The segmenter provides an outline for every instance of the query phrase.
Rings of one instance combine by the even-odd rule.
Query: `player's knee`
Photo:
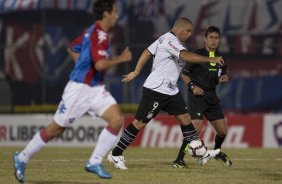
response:
[[[118,116],[116,116],[111,118],[108,123],[109,123],[109,126],[114,129],[119,131],[122,127],[124,122],[124,119],[122,115]]]
[[[44,136],[48,141],[62,134],[66,128],[67,127],[63,127],[54,121],[53,121],[48,125],[50,126],[48,126],[42,130],[42,136]]]
[[[199,127],[195,128],[198,134],[199,135],[200,135],[203,129],[203,126],[197,126]]]
[[[135,120],[131,123],[139,130],[143,129],[147,124],[147,122],[143,122],[141,119],[140,121],[136,119],[133,119]]]
[[[226,137],[227,135],[227,130],[223,130],[218,132],[217,131],[218,136],[222,137]]]

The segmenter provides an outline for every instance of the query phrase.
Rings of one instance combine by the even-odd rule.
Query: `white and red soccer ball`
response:
[[[205,155],[207,151],[207,147],[205,145],[203,140],[193,140],[193,142],[192,140],[188,146],[188,151],[191,156],[196,157],[201,157]]]

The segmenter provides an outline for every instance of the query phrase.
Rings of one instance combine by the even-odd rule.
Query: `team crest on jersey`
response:
[[[162,45],[162,43],[164,39],[165,38],[161,37],[159,39],[159,43],[161,43]]]
[[[64,103],[62,100],[59,105],[58,112],[60,114],[66,113],[65,112],[66,108]]]
[[[150,119],[153,117],[153,111],[150,111],[147,116],[147,117],[145,118]]]

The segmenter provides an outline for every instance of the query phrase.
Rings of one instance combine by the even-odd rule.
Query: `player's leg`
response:
[[[135,138],[139,131],[140,130],[145,127],[148,122],[154,117],[158,114],[161,108],[161,102],[160,102],[163,95],[153,91],[146,88],[143,88],[143,90],[141,102],[138,109],[133,122],[127,126],[127,127],[123,132],[119,141],[116,146],[113,150],[108,156],[108,160],[115,165],[115,167],[125,170],[127,168],[124,163],[124,157],[122,156],[123,152],[131,143]]]
[[[173,167],[180,167],[178,168],[186,167],[186,165],[184,161],[185,152],[186,152],[185,150],[188,144],[192,141],[198,139],[198,136],[197,131],[192,123],[187,124],[187,122],[191,122],[191,119],[189,114],[187,112],[186,114],[175,116],[178,121],[180,124],[181,130],[184,138],[176,159],[173,162]]]
[[[116,146],[108,155],[108,160],[112,163],[113,163],[115,167],[123,170],[127,170],[128,169],[125,165],[125,160],[123,155],[123,151],[127,149],[127,148],[136,137],[139,131],[146,126],[146,123],[144,123],[135,119],[134,120],[131,124],[130,123],[127,127],[123,132],[121,136],[119,141]]]
[[[227,126],[226,122],[224,118],[224,114],[219,103],[220,102],[217,96],[216,97],[216,93],[211,93],[211,98],[209,98],[214,100],[212,101],[210,101],[210,105],[206,112],[205,111],[205,115],[209,121],[210,121],[216,132],[217,133],[215,137],[215,144],[214,149],[221,149],[221,147],[224,141],[227,134]],[[233,164],[232,163],[225,153],[223,153],[222,151],[214,158],[227,166],[231,166]]]
[[[91,107],[88,112],[92,117],[96,118],[96,115],[100,117],[105,120],[108,124],[101,132],[99,136],[95,147],[89,159],[86,164],[85,169],[87,171],[95,174],[102,178],[110,179],[113,176],[105,170],[102,164],[103,159],[110,150],[117,140],[118,134],[123,125],[124,119],[119,107],[115,100],[109,92],[102,86],[96,86],[91,89],[93,97],[92,98]]]
[[[192,123],[187,124],[189,125],[181,124],[181,128],[184,138],[188,144],[193,141],[198,139],[198,135],[197,132]],[[201,157],[197,160],[198,163],[202,165],[207,163],[208,160],[215,157],[220,151],[220,149],[216,149],[218,150],[207,150],[206,154]],[[179,119],[179,116],[178,117]]]
[[[211,122],[212,125],[217,133],[215,137],[215,144],[214,149],[221,149],[221,147],[224,141],[227,134],[227,127],[226,123],[224,119],[219,119]],[[231,166],[232,164],[232,162],[225,153],[221,151],[215,158],[217,160],[223,163],[223,165],[227,166]]]
[[[185,138],[184,140],[183,138],[183,141],[178,153],[177,157],[173,162],[173,167],[180,168],[186,167],[186,165],[184,161],[185,154],[187,153],[188,149],[188,143]],[[202,129],[203,125],[203,120],[198,119],[194,119],[193,121],[192,119],[192,123],[196,130],[198,134],[199,136]]]
[[[54,119],[49,126],[37,132],[33,138],[25,148],[20,153],[16,153],[13,158],[14,160],[14,168],[16,179],[21,182],[24,182],[25,178],[24,172],[25,172],[26,165],[31,157],[37,152],[43,148],[49,141],[63,133],[65,129],[73,123],[79,117],[86,112],[87,106],[85,106],[85,102],[88,102],[87,95],[82,95],[85,89],[85,85],[72,82],[69,82],[66,86],[63,94],[62,99],[55,114]]]
[[[163,109],[164,110],[170,114],[175,116],[175,117],[178,121],[180,123],[181,129],[184,139],[183,138],[183,143],[180,149],[177,159],[173,162],[173,166],[176,167],[185,167],[186,165],[183,159],[185,154],[184,151],[185,147],[193,140],[199,139],[198,138],[197,131],[193,125],[191,121],[191,118],[189,113],[188,115],[187,107],[183,98],[180,92],[170,97],[169,102]]]
[[[136,136],[140,130],[144,128],[146,125],[146,123],[141,122],[143,121],[138,121],[137,119],[133,119],[135,120],[130,124],[127,127],[124,131],[121,137],[119,142],[118,142],[116,147],[114,148],[112,152],[113,156],[119,156],[123,154],[123,152],[131,143],[136,137]]]
[[[118,134],[123,125],[123,120],[124,122],[123,116],[117,104],[113,104],[105,111],[101,117],[102,118],[109,124],[102,130],[100,135],[99,136],[96,146],[90,158],[89,162],[92,164],[101,164],[104,157],[110,150],[116,141],[117,139]]]
[[[222,145],[224,141],[227,134],[227,127],[226,123],[224,119],[216,119],[218,120],[211,121],[211,123],[215,130],[217,134],[216,133],[215,142],[214,149],[221,148]]]
[[[188,113],[184,113],[186,114],[179,115],[175,115],[180,124],[184,139],[188,144],[192,141],[198,139],[198,133],[194,126],[191,122],[190,117]],[[198,163],[202,165],[206,163],[207,163],[208,160],[215,157],[220,151],[220,149],[216,149],[218,150],[208,150],[205,155],[198,159]],[[175,113],[175,111],[177,111],[181,112],[180,105],[180,103],[179,102],[177,106],[173,105],[175,107],[173,108],[168,108],[173,110],[167,111],[171,114]],[[176,98],[175,101],[177,101]]]
[[[65,127],[62,127],[58,125],[54,120],[47,128],[42,129],[38,132],[35,135],[25,148],[20,152],[15,153],[13,157],[14,165],[14,172],[15,176],[18,181],[23,183],[25,180],[25,169],[28,162],[31,157],[40,150],[46,145],[48,141],[61,134],[65,129]]]

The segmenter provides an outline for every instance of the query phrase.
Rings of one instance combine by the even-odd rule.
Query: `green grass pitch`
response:
[[[101,179],[94,175],[84,171],[84,166],[89,157],[92,152],[92,148],[63,148],[47,147],[42,150],[31,159],[26,170],[26,184],[186,184],[246,184],[282,184],[282,149],[230,149],[224,148],[223,151],[227,153],[233,162],[233,167],[225,167],[215,160],[210,160],[206,165],[202,166],[197,165],[196,160],[186,154],[185,160],[188,164],[188,168],[182,169],[172,167],[172,162],[176,156],[178,149],[156,148],[138,148],[130,147],[124,153],[128,170],[124,171],[116,169],[106,160],[103,161],[106,170],[113,175],[113,179]],[[12,156],[15,151],[20,150],[20,148],[14,148],[0,147],[0,184],[14,184],[18,183],[15,179],[13,173]]]

